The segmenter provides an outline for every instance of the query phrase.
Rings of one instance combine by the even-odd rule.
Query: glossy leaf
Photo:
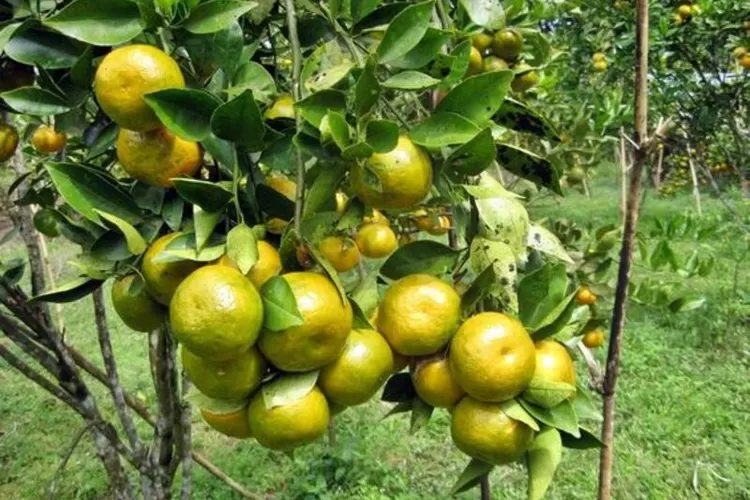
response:
[[[303,398],[313,390],[317,381],[319,372],[317,371],[298,373],[293,374],[287,373],[280,376],[269,383],[263,384],[261,389],[265,406],[269,410],[281,406],[292,404]]]
[[[72,38],[98,46],[109,46],[121,44],[132,39],[141,33],[146,26],[136,3],[129,0],[109,0],[105,2],[98,0],[76,0],[68,5],[53,16],[43,20],[44,24]]]
[[[250,227],[243,223],[241,223],[230,230],[227,235],[226,246],[227,244],[227,255],[237,266],[242,274],[247,274],[250,270],[257,262],[259,257],[257,240],[253,231]]]
[[[419,71],[403,71],[385,80],[381,85],[386,88],[409,90],[420,90],[429,88],[435,86],[441,82],[439,80]]]
[[[264,184],[260,184],[256,186],[256,195],[258,203],[269,216],[276,217],[286,220],[290,220],[294,215],[295,206],[294,202],[285,197],[284,195]]]
[[[139,232],[130,224],[126,221],[120,218],[97,209],[93,209],[100,217],[116,227],[124,236],[130,253],[134,255],[139,255],[145,251],[148,245]]]
[[[360,117],[368,113],[378,100],[380,93],[380,85],[375,75],[376,64],[373,58],[368,58],[355,86],[355,99],[354,104],[356,116]]]
[[[451,33],[449,32],[430,27],[427,30],[424,36],[415,47],[402,56],[390,62],[391,66],[402,69],[419,69],[424,67],[438,55],[442,47],[451,39]]]
[[[547,428],[536,434],[532,443],[527,453],[528,483],[528,500],[542,500],[549,487],[562,457],[562,442],[560,434],[555,428]]]
[[[310,92],[315,92],[333,87],[334,87],[344,80],[355,66],[355,64],[350,61],[346,61],[342,63],[321,71],[309,79],[305,84],[307,88]]]
[[[472,176],[477,175],[484,171],[495,161],[496,151],[494,140],[490,128],[486,128],[470,140],[454,150],[445,162],[446,171],[453,176],[459,175],[466,176]]]
[[[550,124],[548,120],[524,103],[507,97],[498,111],[492,119],[498,124],[517,131],[529,133],[542,137],[554,140],[559,140],[559,136],[555,128]]]
[[[281,276],[275,276],[268,280],[261,289],[261,295],[264,306],[264,328],[273,332],[284,330],[291,327],[303,324],[303,318],[298,308],[295,296],[288,282]]]
[[[535,419],[542,423],[572,435],[575,437],[580,437],[580,432],[578,426],[578,420],[573,406],[570,401],[566,401],[553,408],[547,409],[541,408],[522,399],[518,401]]]
[[[232,98],[240,94],[246,90],[251,90],[255,98],[264,103],[269,102],[276,93],[276,85],[272,75],[261,65],[253,61],[251,61],[241,65],[237,70],[233,83],[233,86],[227,89],[227,95]]]
[[[219,107],[215,110],[211,119],[211,129],[216,136],[244,146],[251,151],[255,151],[261,148],[266,129],[257,104],[253,97],[252,91],[246,90],[240,95]]]
[[[497,278],[492,265],[488,265],[485,270],[480,273],[461,297],[461,303],[462,311],[467,315],[474,311],[477,304],[489,294],[495,285]]]
[[[372,148],[373,152],[380,153],[386,153],[391,151],[397,146],[399,134],[399,129],[396,123],[385,120],[374,120],[367,123],[366,130],[366,143]]]
[[[433,407],[417,397],[415,397],[412,403],[411,417],[410,422],[410,434],[413,434],[426,425],[431,417],[435,407]]]
[[[54,93],[37,87],[22,87],[17,89],[0,94],[0,96],[11,108],[20,113],[36,116],[46,116],[64,113],[72,109],[66,101]]]
[[[91,293],[102,285],[102,280],[91,279],[87,277],[79,277],[48,292],[43,293],[31,298],[29,302],[40,302],[63,303],[67,303],[76,301]]]
[[[0,53],[2,53],[6,44],[15,32],[22,24],[21,22],[15,22],[6,25],[0,29]]]
[[[295,104],[295,110],[306,120],[319,129],[322,120],[330,110],[345,112],[346,108],[346,95],[340,91],[329,89],[313,94]]]
[[[208,138],[211,133],[211,117],[214,111],[221,105],[221,101],[209,93],[201,90],[191,89],[166,89],[145,95],[144,100],[155,113],[161,122],[172,132],[185,140],[197,142]]]
[[[436,108],[436,113],[454,113],[460,115],[477,124],[482,125],[488,121],[498,110],[503,102],[513,79],[513,73],[509,71],[496,71],[477,75],[467,78],[453,89],[449,91]]]
[[[590,431],[582,427],[579,427],[580,437],[578,438],[566,433],[562,433],[562,446],[566,448],[575,449],[596,449],[604,447],[604,444],[598,436]]]
[[[558,194],[563,195],[559,182],[559,173],[555,167],[547,160],[526,150],[507,144],[497,144],[497,161],[504,168],[517,175],[533,182],[540,187],[545,187]]]
[[[471,140],[480,132],[480,128],[476,124],[462,116],[454,113],[435,113],[413,127],[409,133],[410,137],[414,143],[427,147],[440,147],[455,144],[464,143]]]
[[[430,0],[409,6],[395,16],[388,26],[382,40],[378,46],[377,52],[380,63],[387,63],[403,56],[416,47],[426,32],[430,22],[434,2]]]
[[[199,205],[193,205],[193,220],[195,233],[196,251],[197,256],[200,257],[203,250],[212,235],[214,229],[221,219],[221,212],[211,212],[203,210]]]
[[[185,36],[182,42],[190,57],[191,62],[200,76],[205,79],[220,68],[229,78],[233,77],[240,62],[244,42],[242,29],[238,22],[233,22],[225,29],[210,34]]]
[[[493,465],[475,458],[472,458],[471,460],[464,469],[454,485],[453,486],[449,494],[451,496],[464,492],[479,485],[481,478],[490,473],[494,467]]]
[[[419,240],[400,247],[389,257],[380,269],[380,273],[387,278],[395,280],[411,274],[421,273],[439,276],[452,270],[461,254],[461,250],[455,250],[443,244],[430,240]]]
[[[533,331],[540,325],[549,314],[553,311],[564,298],[567,286],[567,279],[565,266],[561,264],[547,263],[547,264],[525,275],[518,287],[519,304],[520,304],[519,318],[525,326]]]
[[[535,225],[531,225],[529,229],[527,243],[529,247],[549,255],[572,265],[573,261],[556,235],[542,226]]]
[[[339,162],[334,164],[324,166],[322,171],[318,174],[306,194],[303,215],[306,217],[312,214],[319,212],[335,210],[336,206],[335,193],[339,185],[348,171],[349,165],[343,162]]]
[[[461,5],[463,6],[469,17],[474,24],[493,30],[503,27],[505,23],[505,14],[501,0],[460,0]]]
[[[523,398],[528,401],[544,408],[551,408],[572,397],[576,392],[576,387],[567,383],[559,382],[554,382],[538,378],[534,378],[526,389],[523,394]]]
[[[540,429],[538,422],[534,419],[516,399],[512,399],[502,403],[501,406],[504,413],[510,418],[523,423],[535,431],[539,431]]]
[[[59,193],[67,203],[82,215],[93,222],[102,223],[95,211],[95,208],[116,216],[132,224],[136,224],[141,221],[140,211],[131,198],[123,191],[114,186],[111,181],[105,179],[102,175],[87,167],[70,163],[49,162],[45,165],[48,172]]]
[[[31,28],[15,34],[5,46],[5,52],[11,59],[27,65],[38,66],[47,69],[71,68],[84,51],[79,44],[74,44],[69,38],[54,32]]]
[[[183,178],[175,178],[173,181],[176,190],[181,197],[188,202],[199,206],[209,212],[217,212],[223,209],[231,200],[233,195],[231,191],[220,184],[202,180]]]
[[[257,3],[244,0],[211,0],[199,4],[191,11],[189,17],[182,23],[181,27],[194,34],[202,34],[213,33],[227,28],[241,16],[251,10]]]

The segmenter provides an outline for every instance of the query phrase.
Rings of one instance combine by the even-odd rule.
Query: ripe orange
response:
[[[416,392],[421,399],[428,404],[434,407],[445,408],[451,408],[466,394],[457,383],[451,372],[446,358],[442,356],[416,362],[411,375]]]
[[[576,296],[576,300],[579,304],[584,305],[591,305],[595,303],[597,299],[596,295],[588,288],[584,286],[580,288]]]
[[[17,130],[12,126],[6,123],[0,123],[0,162],[4,162],[10,159],[14,154],[19,142],[19,136]]]
[[[124,169],[130,176],[143,182],[158,187],[171,188],[173,184],[172,178],[179,177],[193,177],[199,169],[202,159],[201,147],[196,143],[181,139],[167,130],[159,128],[145,132],[137,132],[120,128],[116,146],[117,157]]]
[[[382,258],[391,254],[397,248],[398,244],[396,236],[392,229],[385,225],[375,223],[363,226],[358,232],[355,237],[356,245],[364,256],[370,258]]]
[[[268,175],[265,184],[270,187],[290,200],[294,202],[296,195],[296,183],[279,174]],[[281,234],[288,223],[289,222],[278,218],[269,218],[266,222],[266,229],[273,234]]]
[[[518,320],[497,312],[485,312],[473,316],[462,324],[452,341],[449,354],[449,360],[453,375],[460,386],[472,397],[481,401],[500,402],[508,400],[523,392],[529,384],[534,374],[536,361],[536,351],[530,336]]]
[[[536,366],[534,374],[534,378],[549,382],[560,382],[575,386],[576,380],[575,366],[567,350],[563,345],[556,341],[549,340],[546,340],[535,343],[536,353]]]
[[[168,306],[177,287],[187,276],[200,267],[200,263],[187,260],[164,262],[158,262],[154,261],[174,238],[182,234],[177,232],[162,236],[153,243],[144,254],[141,266],[143,275],[149,295],[162,305]]]
[[[530,445],[533,439],[533,430],[524,423],[510,418],[503,410],[500,403],[481,402],[467,395],[459,401],[452,411],[451,434],[454,444],[462,451],[471,457],[496,465],[502,465],[510,463],[520,458]]]
[[[333,266],[339,272],[347,272],[353,269],[360,262],[360,251],[357,245],[348,238],[337,236],[330,236],[323,239],[318,246],[320,252]]]
[[[419,202],[426,197],[431,188],[433,171],[431,158],[418,146],[405,136],[400,136],[396,148],[386,153],[375,153],[365,162],[355,164],[351,171],[350,178],[353,189],[357,197],[367,205],[373,208],[406,208]]]
[[[605,334],[602,328],[598,328],[588,332],[583,335],[582,341],[585,346],[589,348],[597,348],[601,347],[604,343],[605,339]]]
[[[235,359],[222,361],[212,361],[201,358],[182,346],[181,351],[182,365],[186,375],[192,384],[202,393],[209,397],[225,401],[245,401],[260,384],[267,370],[268,365],[266,361],[254,347],[250,348]]]
[[[378,329],[396,352],[408,356],[414,356],[434,354],[444,347],[450,340],[456,329],[460,318],[460,297],[452,287],[439,279],[425,274],[413,274],[400,279],[390,286],[383,297],[378,309]]]
[[[279,119],[277,118],[295,119],[296,115],[294,107],[294,101],[291,95],[282,95],[275,100],[270,107],[265,110],[264,114],[264,118],[269,119]]]
[[[140,44],[134,44],[118,48],[109,53],[102,61],[95,74],[94,89],[97,101],[104,112],[122,128],[142,132],[158,128],[162,125],[152,110],[148,107],[143,98],[146,94],[170,88],[184,88],[185,82],[177,62],[158,48]]]
[[[608,67],[608,65],[606,61],[595,61],[592,66],[594,71],[598,73],[600,73],[606,71]]]
[[[165,311],[148,293],[144,285],[137,294],[132,295],[128,292],[136,275],[132,274],[115,280],[111,292],[112,303],[117,314],[128,327],[138,332],[149,332],[162,326],[165,318]]]
[[[323,274],[312,272],[296,272],[282,275],[291,288],[296,300],[298,309],[303,319],[303,324],[291,327],[281,331],[263,331],[258,342],[259,348],[268,361],[280,370],[292,372],[310,371],[324,366],[332,362],[341,354],[352,326],[353,316],[351,306],[348,301],[343,301],[335,285]]]
[[[56,132],[53,127],[41,126],[37,128],[32,136],[31,141],[36,150],[42,153],[56,153],[64,147],[67,141],[67,138],[65,134]]]
[[[240,439],[247,439],[252,437],[252,433],[248,419],[248,406],[244,406],[235,410],[225,413],[216,412],[205,408],[200,410],[203,419],[213,429],[229,437]]]

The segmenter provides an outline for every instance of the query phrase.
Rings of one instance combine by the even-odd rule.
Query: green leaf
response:
[[[412,409],[410,423],[410,434],[414,434],[428,423],[434,410],[434,407],[426,403],[418,397],[415,397],[412,403]]]
[[[464,8],[469,17],[474,24],[493,30],[503,27],[505,23],[505,14],[502,3],[498,0],[460,0],[461,4]]]
[[[257,200],[263,211],[272,217],[277,217],[285,220],[289,220],[294,216],[295,206],[294,201],[288,199],[284,195],[264,184],[260,184],[256,186],[256,194]]]
[[[281,406],[292,404],[307,396],[314,388],[318,378],[319,372],[318,370],[308,372],[291,374],[287,373],[280,376],[269,383],[263,384],[261,389],[265,406],[269,410]]]
[[[566,297],[541,321],[532,335],[532,338],[535,342],[561,333],[569,322],[574,312],[578,306],[575,300],[576,291],[574,291]]]
[[[422,273],[437,276],[447,273],[454,268],[462,251],[455,250],[450,247],[432,240],[419,240],[400,247],[389,257],[380,269],[380,273],[387,278],[395,280],[410,274]]]
[[[240,62],[244,42],[242,29],[238,22],[233,22],[228,28],[214,33],[203,35],[189,35],[184,37],[182,43],[190,56],[190,60],[201,78],[206,78],[214,73],[218,69],[222,69],[227,77],[232,78]]]
[[[205,410],[215,414],[224,415],[236,412],[247,405],[247,401],[230,401],[211,398],[200,392],[195,386],[191,385],[187,393],[183,399],[201,410]]]
[[[212,0],[198,4],[191,12],[189,16],[180,26],[193,34],[205,34],[212,33],[226,29],[241,16],[251,10],[257,3],[244,0]]]
[[[124,220],[111,214],[109,214],[100,210],[94,209],[94,211],[103,219],[115,226],[124,236],[127,244],[128,250],[134,255],[139,255],[145,251],[148,245],[141,235],[131,224]]]
[[[183,260],[189,260],[197,262],[209,262],[217,260],[226,253],[226,246],[223,238],[215,235],[211,235],[199,251],[197,249],[196,234],[192,233],[185,233],[171,240],[164,250],[158,256],[154,258],[154,262],[159,263],[173,262]],[[197,226],[200,221],[196,221]]]
[[[519,176],[529,180],[541,187],[545,187],[562,196],[563,194],[559,182],[559,173],[555,167],[547,160],[526,150],[507,144],[497,144],[497,161],[502,167]]]
[[[377,52],[380,62],[384,64],[399,58],[403,56],[416,47],[425,34],[430,22],[434,2],[430,0],[409,6],[393,18],[378,47]]]
[[[71,163],[48,162],[45,166],[58,191],[66,202],[73,208],[89,220],[100,224],[101,220],[95,211],[97,209],[120,218],[131,224],[138,224],[141,220],[141,212],[130,197],[122,190],[117,188],[113,181],[105,178],[99,173],[90,168]]]
[[[418,69],[422,68],[432,61],[440,51],[443,46],[447,44],[451,37],[451,33],[449,32],[430,27],[417,45],[404,55],[390,62],[391,67],[403,69]]]
[[[527,243],[529,247],[556,258],[570,264],[574,263],[561,242],[554,233],[539,225],[531,225],[529,229]]]
[[[164,126],[177,135],[185,140],[197,142],[208,138],[211,133],[211,116],[221,102],[218,98],[205,91],[193,89],[175,89],[162,90],[145,95],[143,99],[146,103],[155,113]]]
[[[555,428],[547,428],[538,433],[535,437],[527,453],[527,466],[529,475],[528,484],[528,500],[542,500],[549,487],[562,457],[562,442],[560,434]]]
[[[445,162],[446,171],[455,177],[456,175],[469,176],[478,175],[489,167],[495,161],[496,151],[494,140],[490,128],[486,128],[470,140],[454,150]]]
[[[582,450],[603,448],[605,445],[597,435],[582,427],[579,427],[580,437],[577,438],[566,433],[562,433],[562,446],[571,449],[578,449]]]
[[[36,87],[29,86],[20,88],[7,92],[1,93],[0,96],[12,109],[20,113],[37,116],[46,116],[60,114],[71,110],[71,108],[67,102],[57,95],[47,90]]]
[[[199,206],[204,210],[208,212],[217,212],[221,210],[232,200],[233,194],[231,191],[221,184],[201,180],[184,178],[173,179],[175,189],[182,198],[188,202]]]
[[[175,196],[170,200],[165,201],[162,208],[161,214],[166,224],[174,231],[178,231],[181,225],[184,209],[184,201],[179,197]]]
[[[102,280],[91,279],[87,277],[79,277],[48,292],[43,293],[31,298],[29,302],[40,302],[63,303],[67,303],[76,301],[91,293],[102,285]]]
[[[522,399],[518,401],[535,419],[542,423],[572,435],[575,437],[580,437],[580,433],[578,427],[578,420],[572,403],[568,400],[565,401],[553,408],[547,409],[541,408]]]
[[[559,135],[555,128],[550,124],[548,120],[525,104],[507,96],[499,110],[492,119],[498,124],[517,131],[529,133],[542,137],[554,140],[559,141]]]
[[[261,148],[265,134],[265,126],[258,107],[251,90],[246,90],[242,94],[217,108],[214,112],[211,119],[211,129],[216,136],[239,144],[252,151],[257,151]]]
[[[351,144],[351,128],[341,112],[333,111],[329,111],[326,116],[327,124],[334,142],[339,148],[343,150]],[[325,128],[321,122],[321,129]]]
[[[14,22],[6,25],[0,29],[0,55],[4,50],[4,48],[8,41],[22,24],[21,22]]]
[[[381,397],[381,401],[392,402],[403,402],[407,401],[411,402],[416,396],[416,391],[410,374],[402,372],[392,375],[385,384]]]
[[[306,120],[319,129],[322,120],[330,110],[342,112],[346,112],[346,96],[343,92],[336,90],[328,89],[313,94],[295,104],[295,110]]]
[[[352,308],[353,314],[353,328],[358,329],[364,329],[375,330],[374,326],[370,322],[366,315],[362,310],[357,302],[356,302],[350,298],[349,302]]]
[[[540,429],[538,422],[532,417],[516,399],[512,399],[502,403],[501,405],[502,409],[507,416],[512,419],[523,423],[535,431],[539,431]]]
[[[203,210],[199,205],[193,205],[193,220],[195,233],[196,247],[196,253],[199,257],[212,234],[214,229],[221,219],[222,213],[220,212],[211,212]]]
[[[420,145],[431,148],[435,148],[454,144],[464,143],[471,140],[480,132],[480,128],[474,123],[460,115],[453,113],[444,113],[443,112],[433,114],[412,128],[409,135],[413,142]]]
[[[386,88],[409,90],[420,90],[436,86],[441,81],[428,75],[417,71],[404,71],[392,76],[382,83],[381,85]]]
[[[54,32],[31,28],[15,34],[5,46],[5,52],[11,59],[27,65],[38,66],[47,69],[69,68],[74,65],[83,52],[83,48],[78,44],[74,44],[69,38]]]
[[[233,82],[233,86],[227,89],[227,94],[229,98],[233,98],[246,90],[251,90],[255,98],[264,103],[270,102],[277,91],[275,82],[273,78],[263,66],[253,61],[243,64],[238,68]]]
[[[477,199],[475,202],[479,216],[479,235],[490,240],[503,242],[511,247],[516,258],[521,261],[526,261],[526,249],[528,228],[530,224],[528,214],[523,204],[514,198],[500,196],[489,198]]]
[[[387,24],[401,12],[413,3],[405,1],[386,4],[375,10],[370,10],[361,17],[354,17],[359,20],[352,30],[355,34],[365,30],[377,27],[383,27]],[[359,2],[354,2],[353,10],[357,10],[356,6]],[[370,2],[374,0],[365,0],[365,2]]]
[[[451,90],[438,105],[436,109],[437,114],[445,112],[458,114],[479,125],[483,125],[497,112],[510,88],[513,77],[513,71],[495,71],[469,77]]]
[[[261,288],[261,295],[264,306],[264,329],[272,331],[280,331],[295,326],[303,324],[304,320],[298,308],[295,296],[288,282],[281,276],[275,276],[268,280]]]
[[[349,164],[342,162],[338,162],[333,164],[324,166],[322,170],[316,177],[306,194],[303,214],[304,218],[317,212],[330,211],[335,210],[336,206],[335,197],[336,190],[349,169]]]
[[[360,308],[366,315],[370,316],[378,306],[379,298],[377,283],[377,273],[367,273],[362,279],[358,281],[354,288],[351,290],[350,295],[351,300],[357,303]],[[361,214],[358,218],[357,223],[361,222]]]
[[[393,122],[385,120],[374,120],[367,123],[366,130],[366,142],[372,148],[373,152],[380,153],[386,153],[392,151],[396,146],[398,142],[399,132],[399,128],[397,124]]]
[[[351,71],[356,65],[350,61],[346,61],[344,62],[321,71],[312,77],[308,79],[305,85],[308,90],[313,93],[322,90],[334,87],[347,77]]]
[[[544,408],[551,408],[572,397],[576,392],[576,387],[567,383],[559,382],[554,382],[537,378],[533,378],[531,382],[523,394],[523,398],[528,401]]]
[[[461,297],[461,307],[463,312],[467,315],[473,312],[478,303],[484,299],[494,288],[497,278],[492,265],[488,265],[485,270],[480,273]]]
[[[163,207],[166,190],[162,188],[136,181],[131,188],[130,193],[134,201],[139,208],[149,211],[157,215],[161,213]]]
[[[227,249],[227,255],[237,266],[242,274],[247,274],[250,270],[258,261],[259,256],[258,249],[258,243],[252,229],[243,222],[233,228],[228,232],[226,241]]]
[[[355,86],[355,93],[354,106],[357,117],[361,117],[369,112],[379,99],[381,88],[378,80],[375,75],[375,70],[377,65],[373,57],[368,58]]]
[[[489,474],[495,466],[475,458],[472,458],[463,471],[451,489],[449,495],[453,496],[466,491],[478,485],[483,477]]]
[[[446,90],[463,80],[469,67],[469,60],[472,46],[471,41],[467,39],[455,46],[449,56],[438,56],[438,63],[440,63],[441,69],[446,69],[449,71],[447,76],[444,78],[440,88]]]
[[[140,11],[134,2],[127,0],[108,0],[104,2],[97,0],[76,0],[51,17],[44,20],[44,24],[70,37],[93,45],[102,46],[119,45],[132,39],[143,31],[145,24],[141,17]]]
[[[692,298],[688,297],[680,297],[669,303],[668,307],[671,312],[674,313],[689,311],[697,309],[702,307],[707,302],[705,297]]]
[[[346,292],[340,279],[338,272],[327,259],[323,257],[315,245],[310,245],[307,248],[314,261],[320,266],[328,277],[335,285],[339,294],[342,303],[346,303],[348,299]],[[303,219],[303,227],[306,225],[311,227],[310,218]],[[327,212],[316,214],[313,217],[321,216],[326,218]],[[338,218],[340,215],[334,212],[335,217]]]
[[[212,134],[210,134],[207,138],[201,141],[200,143],[215,160],[226,167],[227,169],[232,170],[237,160],[236,150],[233,143],[219,138]]]
[[[518,290],[519,303],[520,307],[519,319],[531,332],[541,327],[543,322],[558,308],[559,304],[563,301],[568,283],[565,266],[558,263],[548,263],[543,266],[524,276],[519,285]]]
[[[516,289],[517,273],[516,258],[511,247],[503,242],[493,241],[480,237],[475,237],[471,243],[470,252],[470,266],[475,273],[483,272],[488,266],[492,266],[496,280],[495,284],[487,293],[499,299],[506,305],[508,310],[515,313],[518,309]]]

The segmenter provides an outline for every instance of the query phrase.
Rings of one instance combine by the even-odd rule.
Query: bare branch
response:
[[[301,101],[302,96],[301,72],[302,62],[302,55],[298,32],[297,18],[294,4],[294,0],[285,0],[285,5],[289,35],[288,37],[291,45],[292,55],[292,91],[295,102]],[[296,185],[295,204],[294,227],[298,235],[300,234],[305,192],[304,185],[304,179],[305,169],[301,151],[297,147],[296,154]],[[297,130],[300,130],[302,125],[302,118],[300,113],[296,113],[296,120]]]
[[[6,335],[14,343],[29,356],[35,360],[51,374],[59,379],[60,377],[60,367],[56,359],[32,337],[23,332],[23,328],[14,321],[0,313],[0,328]]]

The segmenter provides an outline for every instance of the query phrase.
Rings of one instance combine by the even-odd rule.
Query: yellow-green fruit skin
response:
[[[268,364],[256,349],[252,347],[235,359],[223,361],[213,361],[205,360],[194,354],[183,346],[181,350],[182,365],[187,377],[199,391],[209,397],[227,401],[245,401],[260,384],[268,368]]]
[[[343,352],[334,362],[328,365],[321,370],[318,381],[319,386],[329,401],[340,406],[353,406],[365,403],[370,400],[384,383],[392,372],[394,363],[391,349],[385,340],[378,332],[371,330],[353,330],[350,334]]]
[[[227,266],[211,265],[197,270],[182,282],[175,292],[170,305],[170,318],[171,330],[174,337],[195,354],[205,359],[219,361],[237,358],[256,342],[263,322],[263,304],[259,293],[249,280],[240,272]]]
[[[470,456],[494,465],[504,465],[518,460],[531,444],[534,434],[533,430],[524,423],[511,419],[502,409],[502,404],[481,402],[466,395],[452,410],[451,436],[454,442],[461,451]]]
[[[327,400],[319,388],[315,387],[308,394],[296,402],[282,406],[278,406],[270,409],[266,408],[262,391],[257,391],[251,400],[248,411],[250,427],[254,436],[261,445],[267,448],[283,451],[288,451],[310,443],[323,436],[327,429],[330,418],[330,410]]]
[[[144,255],[142,266],[143,275],[149,295],[160,304],[168,306],[176,289],[184,279],[201,266],[200,263],[188,260],[165,262],[153,262],[172,241],[182,233],[170,233],[159,238],[150,246]]]
[[[128,275],[115,281],[112,287],[112,301],[116,312],[123,322],[130,328],[136,331],[143,332],[149,332],[158,328],[163,325],[165,310],[155,301],[149,296],[144,286],[136,295],[129,295],[129,289],[135,277],[134,275]]]

